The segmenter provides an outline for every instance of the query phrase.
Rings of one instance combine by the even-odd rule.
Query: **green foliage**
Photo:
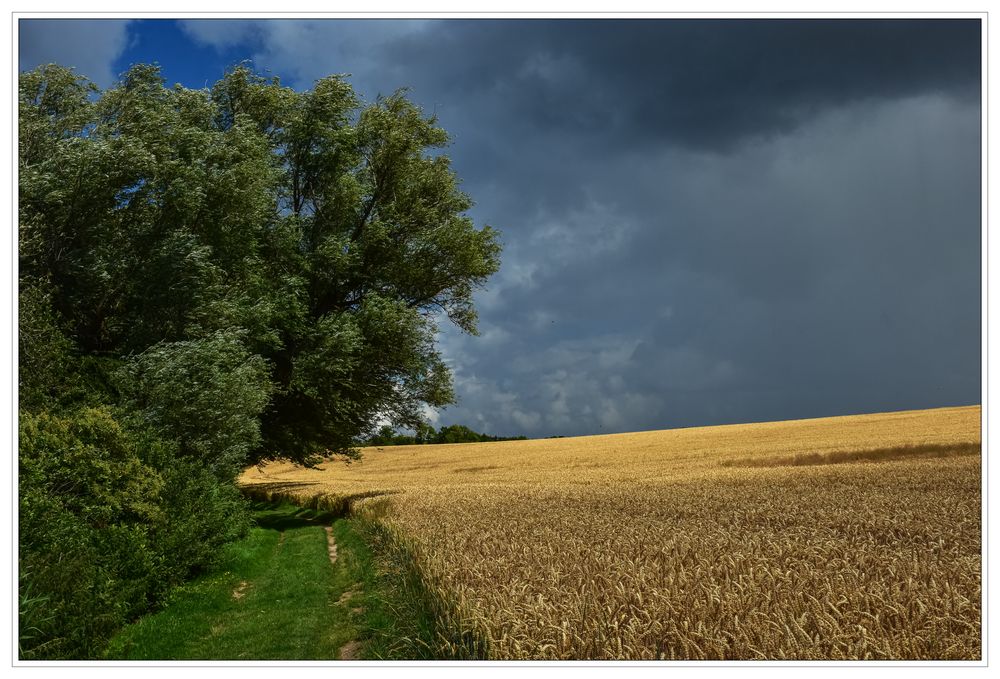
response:
[[[24,281],[20,288],[18,300],[19,317],[18,332],[19,372],[18,376],[19,402],[21,408],[34,409],[58,398],[70,389],[70,379],[72,344],[63,331],[62,325],[51,305],[51,295],[40,283]]]
[[[457,424],[444,427],[438,432],[437,443],[453,443],[478,442],[482,440],[481,435],[462,425]]]
[[[170,510],[167,520],[153,524],[150,533],[159,554],[163,555],[157,578],[166,589],[180,582],[216,563],[222,546],[245,535],[252,525],[246,501],[234,484],[220,483],[214,470],[195,460],[181,459],[171,461],[170,467],[162,470],[163,481],[162,504]]]
[[[440,406],[453,401],[450,375],[434,345],[437,317],[447,317],[469,334],[477,331],[472,294],[499,267],[499,235],[489,227],[477,228],[464,213],[472,206],[441,151],[448,135],[400,91],[364,107],[342,75],[320,79],[311,91],[295,92],[240,65],[207,91],[165,87],[157,66],[134,65],[115,86],[101,92],[69,70],[50,65],[22,75],[20,90],[20,266],[23,277],[48,281],[52,317],[62,319],[70,342],[81,354],[110,357],[145,356],[156,345],[197,341],[221,331],[238,331],[247,350],[267,363],[271,388],[258,433],[241,425],[242,442],[211,447],[229,460],[246,453],[250,462],[278,457],[309,463],[328,453],[351,453],[351,441],[370,434],[381,419],[406,428],[418,426],[424,405]]]
[[[448,318],[469,334],[477,331],[472,295],[499,267],[499,235],[489,227],[476,228],[465,213],[472,206],[441,152],[448,135],[400,92],[363,106],[343,75],[320,79],[310,91],[296,92],[243,66],[235,67],[210,89],[167,88],[156,65],[135,65],[103,92],[70,69],[49,65],[21,74],[19,85],[19,230],[20,580],[22,657],[90,657],[115,626],[155,605],[171,585],[209,565],[222,544],[247,531],[246,509],[232,482],[242,466],[279,457],[307,465],[329,454],[357,455],[351,444],[372,434],[380,422],[421,430],[423,408],[453,401],[451,376],[435,346],[438,319]]]
[[[19,477],[19,566],[27,582],[21,598],[45,600],[45,620],[22,621],[22,629],[34,629],[33,642],[47,645],[44,657],[59,657],[68,654],[92,655],[96,644],[146,603],[147,579],[154,556],[147,543],[144,526],[163,520],[157,497],[163,485],[159,472],[144,463],[135,444],[106,409],[84,409],[66,418],[22,413],[20,420]],[[32,643],[22,644],[22,657],[35,657],[37,649]]]
[[[248,526],[244,501],[232,484],[220,484],[212,470],[193,460],[176,459],[176,446],[150,434],[125,428],[107,408],[84,408],[62,415],[21,413],[19,426],[19,548],[21,615],[21,658],[93,657],[112,632],[156,603],[171,586],[213,563],[220,545],[245,533]]]
[[[268,401],[270,385],[264,360],[248,351],[242,340],[244,333],[228,330],[190,341],[157,344],[130,360],[116,375],[129,409],[139,413],[146,424],[153,425],[165,438],[179,442],[181,455],[194,458],[217,472],[220,478],[231,480],[241,468],[249,453],[260,442],[259,417]]]

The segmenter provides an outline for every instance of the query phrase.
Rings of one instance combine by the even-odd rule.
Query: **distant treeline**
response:
[[[478,433],[463,425],[455,425],[443,427],[437,432],[432,426],[428,425],[418,427],[413,434],[399,434],[390,426],[384,426],[376,434],[361,445],[376,446],[434,444],[485,442],[491,442],[515,440],[527,440],[527,436],[502,437]]]

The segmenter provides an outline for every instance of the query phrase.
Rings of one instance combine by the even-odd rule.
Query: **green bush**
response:
[[[65,416],[22,413],[20,418],[19,479],[19,561],[30,595],[45,601],[45,623],[21,626],[36,628],[36,636],[21,648],[23,659],[44,653],[44,657],[90,657],[96,650],[97,645],[146,602],[150,564],[155,559],[142,526],[162,519],[157,497],[163,485],[160,473],[143,462],[132,440],[107,409],[87,408]]]
[[[197,460],[175,458],[176,448],[147,431],[125,428],[108,408],[82,408],[62,415],[22,413],[20,418],[19,531],[20,657],[24,659],[95,658],[110,635],[124,623],[157,605],[171,586],[211,564],[220,545],[247,532],[249,519],[245,503],[232,484],[219,481],[213,470]]]
[[[157,552],[163,556],[156,577],[161,586],[165,590],[204,570],[215,563],[223,544],[244,537],[251,527],[251,518],[247,501],[234,484],[219,481],[212,470],[196,460],[176,459],[168,469],[163,469],[164,485],[162,500],[168,515],[166,520],[155,525],[151,532]]]

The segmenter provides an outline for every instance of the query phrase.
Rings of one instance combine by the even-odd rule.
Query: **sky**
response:
[[[469,216],[502,232],[502,268],[476,296],[481,335],[473,338],[443,324],[439,345],[454,374],[458,404],[428,415],[436,426],[461,423],[488,434],[538,436],[606,433],[974,404],[981,401],[981,45],[979,20],[683,20],[679,19],[439,20],[83,20],[19,20],[20,69],[56,61],[107,87],[132,63],[158,62],[168,83],[205,88],[242,59],[300,91],[327,74],[344,73],[367,102],[402,87],[450,133],[452,166],[476,204]]]

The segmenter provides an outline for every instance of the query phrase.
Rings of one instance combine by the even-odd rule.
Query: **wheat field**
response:
[[[329,462],[314,470],[276,463],[247,470],[240,481],[252,493],[344,506],[377,522],[405,549],[438,606],[440,652],[443,656],[503,659],[810,659],[979,659],[981,655],[981,499],[980,406],[571,438],[486,443],[368,448],[361,463]]]

